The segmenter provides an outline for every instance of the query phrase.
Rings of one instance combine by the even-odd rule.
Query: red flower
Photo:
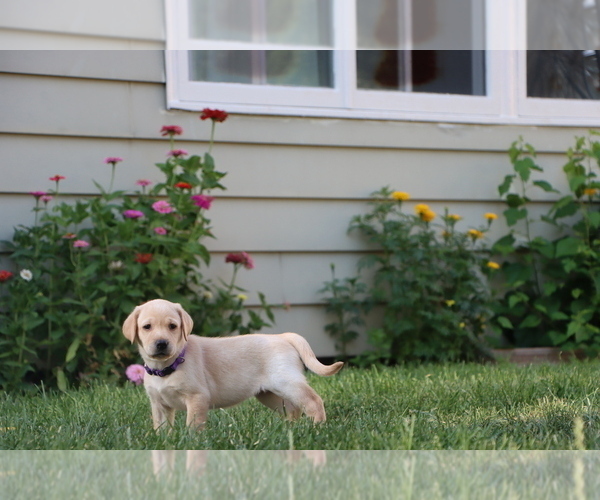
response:
[[[153,260],[153,254],[149,253],[138,253],[137,255],[136,253],[135,261],[142,264],[147,264]]]
[[[182,189],[192,189],[193,186],[189,183],[185,182],[178,182],[173,186]]]
[[[0,282],[4,282],[11,278],[12,278],[13,274],[12,272],[4,270],[0,270]]]
[[[210,119],[214,122],[223,122],[228,118],[228,113],[222,110],[205,108],[202,112],[200,119],[203,120]]]
[[[237,253],[231,253],[226,256],[225,261],[227,263],[232,263],[235,265],[243,265],[247,269],[254,269],[254,264],[253,260],[248,253],[244,252],[239,252]]]
[[[56,175],[53,177],[49,178],[50,181],[57,182],[57,183],[61,180],[63,180],[67,178],[65,177],[60,175]]]
[[[180,135],[184,132],[183,131],[182,127],[174,125],[169,125],[171,126],[163,126],[160,131],[162,136],[169,136]]]

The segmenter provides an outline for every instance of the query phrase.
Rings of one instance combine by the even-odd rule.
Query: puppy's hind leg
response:
[[[306,382],[298,383],[288,389],[286,387],[286,400],[289,398],[293,405],[299,408],[310,418],[316,423],[325,422],[326,420],[326,415],[322,399]]]
[[[302,412],[300,408],[296,407],[290,400],[287,400],[269,391],[263,391],[256,395],[256,398],[264,405],[278,412],[289,420],[294,420],[300,417]]]

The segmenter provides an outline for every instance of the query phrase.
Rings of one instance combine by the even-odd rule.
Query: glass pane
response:
[[[357,40],[360,49],[419,50],[485,50],[485,31],[484,0],[357,0]]]
[[[529,97],[573,99],[600,99],[600,83],[599,79],[600,55],[598,51],[592,49],[600,47],[600,11],[597,0],[528,0],[527,7],[528,18],[527,25],[527,93]]]
[[[190,22],[190,36],[195,39],[208,39],[212,40],[318,46],[327,47],[332,46],[332,0],[189,0]]]
[[[409,51],[387,50],[359,50],[357,54],[357,85],[359,89],[383,90],[472,95],[485,95],[485,51],[457,50],[427,50]]]
[[[215,51],[190,51],[190,80],[212,82],[280,85],[287,86],[316,87],[333,87],[332,56],[332,51],[317,50],[313,51],[247,51],[217,50]]]

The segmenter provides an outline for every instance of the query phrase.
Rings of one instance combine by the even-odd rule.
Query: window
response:
[[[169,107],[196,110],[209,106],[226,106],[229,111],[244,113],[496,123],[546,123],[592,125],[600,119],[600,56],[589,47],[598,46],[599,14],[594,0],[376,0],[167,0],[167,86]]]

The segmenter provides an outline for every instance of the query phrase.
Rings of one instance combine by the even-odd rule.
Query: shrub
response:
[[[251,258],[245,253],[245,260],[232,260],[232,279],[228,282],[213,283],[203,278],[202,267],[210,264],[210,255],[202,241],[213,236],[208,215],[213,200],[209,192],[224,189],[221,181],[225,174],[216,170],[213,157],[208,153],[201,157],[175,148],[175,137],[183,132],[179,126],[164,126],[160,133],[169,140],[170,150],[166,161],[157,165],[164,177],[164,181],[151,187],[150,181],[140,179],[137,192],[112,191],[115,174],[121,167],[122,158],[110,157],[104,161],[111,170],[110,186],[106,189],[96,183],[100,195],[70,203],[60,200],[59,188],[65,177],[57,176],[50,179],[56,184],[53,191],[32,193],[35,200],[35,223],[32,227],[20,226],[15,229],[13,241],[4,243],[11,253],[15,273],[0,270],[0,361],[4,369],[0,372],[0,388],[22,387],[27,381],[56,383],[62,390],[71,382],[118,375],[137,355],[121,334],[122,321],[138,303],[159,297],[181,303],[194,319],[196,334],[209,336],[251,332],[266,324],[259,312],[244,309],[243,303],[246,297],[234,283],[239,267],[251,268]],[[227,114],[212,115],[211,148],[215,124],[224,120]],[[273,317],[263,295],[259,294],[265,313],[272,322]]]
[[[560,194],[550,183],[542,179],[534,180],[533,176],[543,174],[543,169],[537,164],[537,153],[534,147],[520,139],[512,144],[509,153],[514,172],[506,177],[499,187],[499,193],[506,200],[507,208],[504,212],[510,232],[495,243],[491,249],[505,260],[499,273],[502,295],[494,306],[494,316],[490,323],[510,345],[519,347],[540,346],[557,346],[564,349],[583,348],[591,352],[600,350],[600,315],[598,311],[600,283],[600,214],[596,204],[600,190],[597,174],[600,163],[600,142],[594,139],[595,133],[586,138],[577,138],[574,147],[568,149],[564,169],[570,193],[560,197],[552,205],[549,211],[539,219],[554,236],[546,237],[533,234],[530,193],[534,190]]]
[[[488,214],[488,226],[461,232],[456,227],[461,217],[447,212],[441,217],[442,225],[432,222],[438,217],[426,204],[415,205],[415,215],[403,211],[404,202],[409,199],[409,194],[385,188],[374,194],[370,213],[352,218],[349,230],[359,232],[378,248],[378,252],[371,253],[360,260],[357,270],[372,269],[374,273],[373,285],[360,284],[358,277],[341,282],[335,279],[327,283],[323,291],[332,295],[326,299],[328,310],[337,314],[335,322],[327,326],[327,331],[343,343],[355,337],[349,326],[364,322],[364,315],[375,310],[381,311],[383,318],[378,326],[367,331],[368,340],[374,349],[358,358],[359,363],[368,364],[378,361],[393,363],[408,360],[464,360],[477,358],[485,351],[480,339],[489,310],[489,295],[484,273],[492,273],[497,265],[486,258],[480,243],[496,215]],[[357,293],[363,296],[357,301]],[[357,311],[359,301],[361,312]]]

